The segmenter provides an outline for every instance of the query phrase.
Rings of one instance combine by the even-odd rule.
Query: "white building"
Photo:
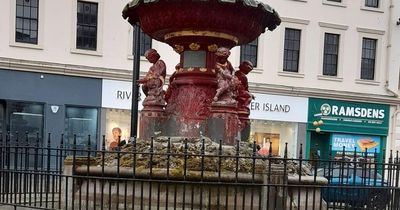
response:
[[[288,141],[292,155],[300,143],[307,145],[306,154],[314,143],[330,144],[335,133],[361,135],[371,138],[375,135],[355,130],[324,130],[328,124],[313,126],[309,108],[315,101],[339,102],[344,106],[354,106],[360,102],[367,105],[360,107],[367,109],[378,104],[377,109],[388,109],[383,120],[371,127],[382,131],[379,135],[380,144],[388,148],[400,148],[399,82],[400,60],[400,26],[395,24],[400,17],[400,3],[395,0],[263,0],[278,11],[283,22],[274,32],[267,32],[245,48],[235,47],[230,57],[231,62],[237,67],[242,59],[256,60],[253,72],[249,74],[250,88],[257,96],[253,106],[252,139],[265,146],[272,142],[274,154],[283,154],[284,143]],[[12,130],[22,133],[26,130],[43,133],[66,133],[69,139],[72,133],[81,133],[82,138],[88,134],[96,136],[110,135],[112,127],[120,127],[126,139],[129,135],[130,84],[132,68],[132,28],[121,16],[122,9],[128,1],[82,0],[5,0],[0,10],[0,131]],[[152,40],[151,47],[158,50],[168,69],[168,74],[172,74],[175,66],[179,61],[179,56],[168,45]],[[142,75],[148,69],[149,63],[143,58],[141,62]],[[274,109],[277,104],[291,109]],[[321,133],[314,132],[317,127],[321,129]]]

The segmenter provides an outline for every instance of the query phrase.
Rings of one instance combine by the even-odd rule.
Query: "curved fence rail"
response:
[[[138,209],[278,209],[386,209],[391,210],[400,209],[400,165],[399,154],[391,151],[389,157],[381,156],[376,152],[348,153],[343,147],[343,152],[329,154],[329,159],[320,159],[317,153],[312,153],[312,159],[303,157],[301,146],[297,158],[289,158],[286,145],[283,157],[275,157],[271,155],[260,155],[256,143],[240,142],[233,146],[229,146],[206,139],[186,139],[175,137],[168,138],[164,137],[148,140],[135,140],[131,142],[121,142],[115,150],[106,150],[104,136],[101,148],[93,151],[89,135],[86,148],[78,148],[75,137],[67,148],[62,134],[56,147],[52,146],[55,141],[49,134],[44,145],[38,134],[34,145],[31,140],[14,138],[9,134],[0,136],[0,209]],[[317,144],[313,151],[317,151]]]

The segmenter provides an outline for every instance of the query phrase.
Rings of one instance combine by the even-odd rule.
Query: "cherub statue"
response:
[[[145,52],[145,56],[148,61],[153,64],[149,69],[145,77],[136,81],[140,84],[143,84],[142,89],[146,97],[143,102],[143,105],[165,105],[164,95],[165,91],[163,90],[163,86],[165,81],[166,73],[166,66],[164,62],[160,60],[160,56],[155,49],[150,49]]]
[[[230,54],[230,53],[229,49],[222,47],[220,47],[215,54],[216,56],[216,65],[215,67],[217,76],[218,88],[215,95],[213,99],[214,103],[216,103],[233,105],[237,104],[234,98],[235,79],[237,80],[233,73],[234,70],[230,62],[227,60]]]
[[[237,86],[236,88],[237,90],[237,94],[236,99],[238,103],[238,108],[241,109],[245,109],[247,110],[250,103],[253,98],[254,100],[254,96],[249,92],[248,87],[248,80],[246,75],[251,71],[253,70],[253,64],[249,61],[245,60],[240,64],[239,69],[239,70],[235,72],[235,75],[240,82]]]

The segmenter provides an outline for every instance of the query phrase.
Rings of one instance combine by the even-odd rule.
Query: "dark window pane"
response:
[[[286,28],[285,31],[284,53],[284,60],[283,71],[298,72],[298,68],[300,51],[300,46],[301,30],[296,29]]]
[[[30,0],[31,2],[31,6],[33,7],[37,7],[38,5],[38,0]]]
[[[326,33],[325,36],[324,49],[323,70],[323,75],[333,76],[337,76],[337,72],[338,54],[339,45],[340,35],[336,34]]]
[[[98,17],[97,10],[98,4],[90,2],[78,1],[77,10],[77,32],[76,45],[78,49],[92,50],[96,50],[97,46],[97,21]]]
[[[152,48],[152,38],[146,34],[140,29],[139,38],[139,52],[140,56],[144,56],[144,55],[147,50]],[[134,47],[135,45],[135,40],[133,40],[133,45]],[[132,54],[133,52],[133,55],[135,50],[133,46],[133,50]],[[136,30],[136,27],[135,28]]]
[[[20,1],[18,0],[16,3],[16,20],[15,31],[16,29],[15,40],[16,42],[20,42],[33,44],[37,44],[38,18],[38,0],[32,1],[34,0],[24,0]]]
[[[95,108],[68,107],[67,107],[66,107],[65,130],[66,143],[68,147],[72,147],[73,143],[74,135],[76,135],[76,149],[87,149],[89,144],[93,150],[97,148],[96,140],[97,134],[97,130],[98,110]],[[91,137],[89,143],[88,138],[89,134]]]
[[[365,6],[367,7],[371,7],[378,8],[379,6],[379,0],[365,0]]]
[[[376,44],[377,40],[375,39],[363,38],[362,49],[361,68],[361,79],[372,80],[374,80],[375,63],[376,55]]]
[[[328,0],[326,1],[338,2],[342,2],[342,0]]]
[[[258,44],[258,38],[248,44],[244,45],[241,45],[240,50],[240,61],[248,60],[248,61],[252,62],[253,66],[256,67],[257,65]]]

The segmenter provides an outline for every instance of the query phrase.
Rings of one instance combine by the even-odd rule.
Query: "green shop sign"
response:
[[[390,113],[388,105],[342,101],[336,100],[309,98],[309,109],[307,130],[320,130],[323,132],[335,132],[346,133],[365,134],[387,136],[388,132]]]

